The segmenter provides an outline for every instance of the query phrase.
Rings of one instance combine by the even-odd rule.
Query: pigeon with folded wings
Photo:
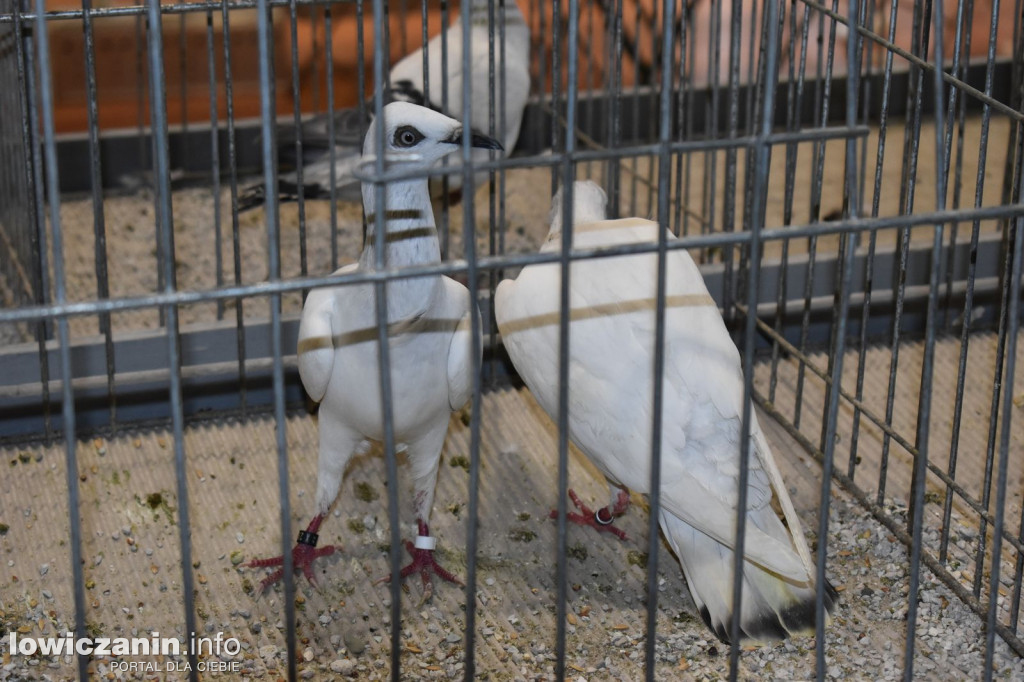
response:
[[[529,60],[530,36],[528,26],[515,0],[471,0],[469,4],[470,22],[471,115],[469,124],[474,131],[489,131],[493,88],[495,135],[505,150],[511,151],[517,141],[530,86]],[[279,163],[279,197],[284,200],[331,198],[332,181],[336,199],[360,200],[360,183],[353,172],[359,163],[363,131],[369,127],[372,106],[368,103],[363,114],[357,109],[341,110],[332,117],[320,115],[306,121],[301,127],[302,151],[302,183],[298,177],[294,126],[282,126],[278,133]],[[457,18],[447,31],[430,40],[425,51],[420,48],[400,60],[391,70],[383,96],[385,103],[400,101],[424,106],[460,119],[463,114],[463,37],[461,18]],[[239,198],[239,211],[261,206],[265,198],[263,184],[249,187]],[[448,191],[457,197],[461,194],[462,175],[454,174],[448,177]],[[494,1],[494,79],[491,78],[490,35],[492,31],[490,1]],[[490,151],[478,149],[473,152],[474,163],[486,162]],[[482,171],[474,176],[477,184],[486,181],[488,174]],[[424,61],[426,57],[428,81],[424,82]],[[504,49],[500,43],[503,25]]]
[[[431,574],[461,584],[456,577],[437,564],[433,554],[435,542],[428,529],[441,452],[452,411],[461,408],[471,395],[474,364],[471,349],[471,297],[466,287],[443,275],[396,279],[387,283],[388,346],[392,392],[392,424],[396,445],[407,454],[414,484],[413,511],[419,528],[415,543],[406,542],[414,560],[401,574],[421,573],[425,600],[432,594]],[[319,458],[315,516],[292,551],[294,566],[313,582],[312,562],[337,550],[331,546],[316,548],[319,529],[339,491],[345,469],[353,454],[366,451],[370,440],[382,441],[385,427],[381,398],[375,285],[364,283],[313,289],[303,307],[298,338],[298,367],[303,386],[312,399],[319,402]],[[370,183],[363,184],[363,198],[369,232],[359,262],[342,268],[336,274],[374,268],[376,261],[376,211],[385,209],[386,248],[385,267],[392,268],[440,262],[439,245],[425,177],[388,182],[385,186],[385,207],[377,207],[376,187]],[[424,107],[398,101],[384,108],[385,155],[389,164],[401,164],[402,169],[429,168],[445,156],[460,149],[464,135],[461,123]],[[473,148],[501,150],[500,142],[474,133]],[[364,151],[370,156],[376,152],[377,125],[369,126]],[[279,567],[284,561],[280,558],[252,560],[249,567]],[[260,584],[263,591],[282,577],[279,568]]]
[[[733,607],[733,570],[744,384],[739,354],[692,258],[684,249],[667,251],[660,508],[659,525],[679,560],[701,617],[720,639],[728,641],[733,618],[737,618],[743,641],[766,642],[815,628],[815,573],[798,519],[755,414],[748,434],[750,449],[742,604],[738,614]],[[615,516],[627,510],[629,489],[643,493],[649,491],[655,334],[656,253],[573,261],[570,266],[569,437],[609,479],[613,500],[607,507],[573,517],[599,527],[611,527]],[[557,417],[561,265],[551,263],[526,266],[515,280],[502,281],[495,292],[495,313],[503,342],[518,373],[549,416]],[[606,195],[592,181],[574,184],[572,247],[586,249],[657,242],[660,226],[644,219],[605,220]],[[541,252],[561,249],[562,190],[553,201],[551,230]],[[834,588],[825,584],[825,602],[830,611],[837,597]],[[784,513],[787,527],[772,508],[773,493]]]

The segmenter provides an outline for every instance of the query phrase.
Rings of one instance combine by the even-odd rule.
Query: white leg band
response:
[[[432,536],[417,536],[414,543],[415,548],[418,549],[431,551],[435,549],[436,545],[436,539]]]

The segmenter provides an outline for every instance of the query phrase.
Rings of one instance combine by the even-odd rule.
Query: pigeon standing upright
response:
[[[815,591],[813,567],[800,524],[755,414],[751,414],[745,558],[741,612],[734,614],[732,581],[744,384],[739,355],[697,267],[686,250],[674,249],[666,253],[666,270],[660,527],[678,558],[702,618],[721,640],[728,641],[732,620],[738,616],[741,639],[750,642],[766,642],[813,629],[815,622]],[[628,503],[626,488],[643,493],[650,489],[657,255],[650,253],[573,261],[570,267],[569,436],[613,484],[613,503],[596,513],[595,525],[610,524]],[[526,266],[515,280],[502,281],[495,293],[495,312],[502,339],[516,369],[541,406],[553,417],[557,416],[561,266],[555,263]],[[572,247],[587,249],[658,241],[659,224],[641,219],[605,220],[606,197],[600,187],[590,182],[576,182]],[[541,252],[561,249],[561,190],[553,201],[551,230]],[[771,506],[773,491],[784,512],[788,529]],[[831,611],[837,593],[826,583],[824,601]]]
[[[471,115],[468,123],[474,131],[489,131],[493,88],[495,134],[505,150],[511,150],[517,141],[530,86],[530,36],[527,24],[515,0],[469,0],[470,23]],[[328,199],[331,195],[331,169],[333,160],[334,197],[358,201],[360,184],[353,172],[358,164],[362,131],[370,126],[369,108],[363,117],[357,108],[338,111],[332,119],[325,114],[314,117],[302,124],[303,178],[301,187],[294,169],[297,163],[294,126],[283,126],[278,133],[279,163],[283,171],[279,177],[279,195],[282,200],[296,200],[300,194],[306,199]],[[461,117],[463,113],[463,38],[461,18],[457,18],[449,28],[429,41],[426,51],[429,83],[424,83],[424,49],[417,49],[396,63],[389,73],[390,86],[383,92],[384,102],[402,101],[428,107],[450,116]],[[260,184],[247,189],[239,199],[239,211],[263,204],[265,188]],[[462,175],[449,176],[448,190],[457,196],[461,193]],[[493,29],[495,37],[494,54],[494,80],[490,74],[490,36]],[[488,161],[490,150],[474,150],[474,162]],[[497,30],[504,24],[504,58]],[[495,2],[495,25],[491,26],[489,3]],[[475,174],[475,184],[487,180],[487,171]],[[444,56],[446,71],[442,70]]]
[[[437,564],[433,556],[435,541],[428,528],[440,458],[451,412],[460,408],[470,397],[474,364],[471,352],[471,297],[466,287],[448,277],[436,275],[392,280],[387,285],[388,343],[391,374],[393,431],[397,447],[406,451],[414,483],[413,510],[418,526],[416,542],[405,544],[415,560],[402,571],[402,578],[414,571],[421,572],[426,600],[432,593],[431,572],[451,582],[461,582]],[[294,567],[315,583],[311,565],[316,558],[335,552],[335,547],[316,548],[318,530],[337,494],[347,465],[353,454],[366,451],[370,440],[382,441],[385,427],[381,400],[375,286],[368,283],[311,290],[302,311],[298,343],[298,363],[301,380],[309,396],[319,403],[319,459],[315,517],[299,537],[293,552]],[[425,177],[388,182],[385,186],[386,268],[394,268],[440,262],[440,250]],[[401,163],[402,169],[427,168],[461,147],[463,133],[461,123],[434,111],[410,103],[395,102],[383,109],[387,161]],[[369,232],[359,262],[340,269],[337,274],[374,268],[376,260],[376,187],[368,182],[363,185],[363,198]],[[498,141],[474,133],[472,147],[501,150]],[[367,131],[364,148],[367,155],[376,152],[376,124]],[[249,567],[281,566],[282,557],[250,561]],[[281,569],[264,579],[261,590],[281,579]]]

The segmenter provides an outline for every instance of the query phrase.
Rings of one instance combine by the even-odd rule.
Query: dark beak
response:
[[[502,144],[497,140],[478,132],[475,130],[471,130],[471,147],[504,151]],[[444,142],[457,145],[462,145],[463,128],[457,128]]]

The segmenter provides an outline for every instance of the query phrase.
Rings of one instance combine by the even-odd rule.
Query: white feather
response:
[[[731,549],[735,537],[743,384],[739,355],[697,267],[685,249],[667,252],[666,267],[661,490],[662,527],[679,556],[698,605],[707,605],[712,623],[727,623],[731,613]],[[649,491],[657,262],[655,253],[572,261],[570,292],[569,436],[610,480],[639,492]],[[526,266],[515,281],[503,281],[496,291],[495,312],[502,339],[519,374],[549,415],[556,415],[558,392],[558,330],[561,272],[558,263]],[[813,591],[811,574],[800,549],[804,539],[794,539],[771,510],[774,472],[762,465],[772,457],[756,419],[752,414],[745,553],[751,572],[767,572],[788,585],[784,598],[802,603]],[[642,219],[592,220],[604,212],[604,194],[594,184],[576,182],[574,214],[587,222],[573,222],[573,248],[582,249],[658,241],[659,225]],[[561,249],[560,220],[555,220],[542,252]],[[701,580],[726,581],[729,588],[702,595]],[[751,589],[748,605],[753,609],[763,599],[753,592],[765,581],[748,578]],[[553,218],[560,216],[561,194],[553,200]],[[791,507],[784,486],[773,491]],[[745,605],[740,621],[755,626]]]
[[[468,125],[477,132],[490,135],[493,97],[494,135],[501,143],[504,150],[472,149],[473,163],[487,162],[493,152],[499,157],[512,152],[517,140],[530,87],[530,36],[527,24],[515,0],[494,0],[494,27],[490,20],[489,0],[470,0],[470,25],[471,104]],[[312,117],[302,124],[302,137],[304,146],[302,188],[297,188],[298,172],[291,170],[280,174],[279,178],[285,198],[293,198],[300,193],[309,198],[328,198],[333,177],[336,198],[358,200],[360,183],[355,174],[361,156],[358,131],[370,125],[354,108],[335,113],[332,137],[329,117],[325,114]],[[416,49],[394,65],[389,74],[391,89],[384,94],[386,104],[390,100],[423,104],[458,119],[463,118],[463,42],[462,19],[458,16],[449,28],[429,41],[426,48],[429,82],[424,82],[424,49]],[[262,184],[248,188],[239,199],[240,210],[246,210],[264,203],[263,188]],[[286,129],[279,134],[285,152],[290,155],[294,146],[294,133]],[[453,173],[448,176],[448,190],[454,191],[462,187],[462,174]],[[495,37],[493,72],[496,76],[491,80],[490,36],[493,30]],[[487,180],[488,172],[477,172],[473,179],[477,185]],[[500,40],[500,26],[504,26],[504,50]],[[437,181],[430,183],[438,189],[443,186]],[[332,171],[331,144],[333,148],[333,176]]]
[[[440,453],[451,411],[462,406],[468,396],[467,384],[474,365],[468,347],[471,298],[466,287],[444,276],[397,279],[387,284],[388,336],[394,434],[399,447],[407,449],[415,484],[414,511],[418,519],[429,520]],[[338,493],[344,468],[357,447],[366,439],[382,440],[384,427],[380,389],[379,351],[375,288],[371,283],[316,289],[309,294],[303,310],[298,343],[300,376],[309,395],[320,402],[320,455],[317,511],[325,513]],[[391,182],[385,186],[386,267],[392,268],[440,261],[438,242],[425,179]],[[412,167],[428,167],[459,147],[450,141],[462,130],[459,122],[420,106],[397,102],[385,107],[385,149],[388,160]],[[375,267],[376,191],[368,183],[363,192],[369,230],[360,262],[338,272],[352,272]],[[426,138],[411,150],[395,145],[396,133],[404,126],[415,126]],[[376,126],[366,136],[365,153],[376,151]]]
[[[504,76],[505,126],[496,129],[497,136],[507,151],[511,151],[518,137],[523,111],[529,94],[530,78],[529,70],[530,40],[529,29],[515,0],[504,0],[504,62],[499,32],[501,24],[502,0],[494,0],[495,25],[491,27],[489,0],[470,0],[470,12],[471,116],[468,124],[477,131],[488,134],[491,111],[490,103],[492,84],[490,76],[490,37],[493,29],[495,41],[494,51],[495,125],[501,126],[501,80]],[[425,89],[423,74],[423,49],[417,49],[395,64],[389,75],[392,85],[406,80],[434,106],[454,117],[461,117],[463,113],[463,41],[462,20],[459,16],[443,34],[434,37],[427,45],[429,92]],[[443,51],[447,51],[446,101],[442,100]]]

